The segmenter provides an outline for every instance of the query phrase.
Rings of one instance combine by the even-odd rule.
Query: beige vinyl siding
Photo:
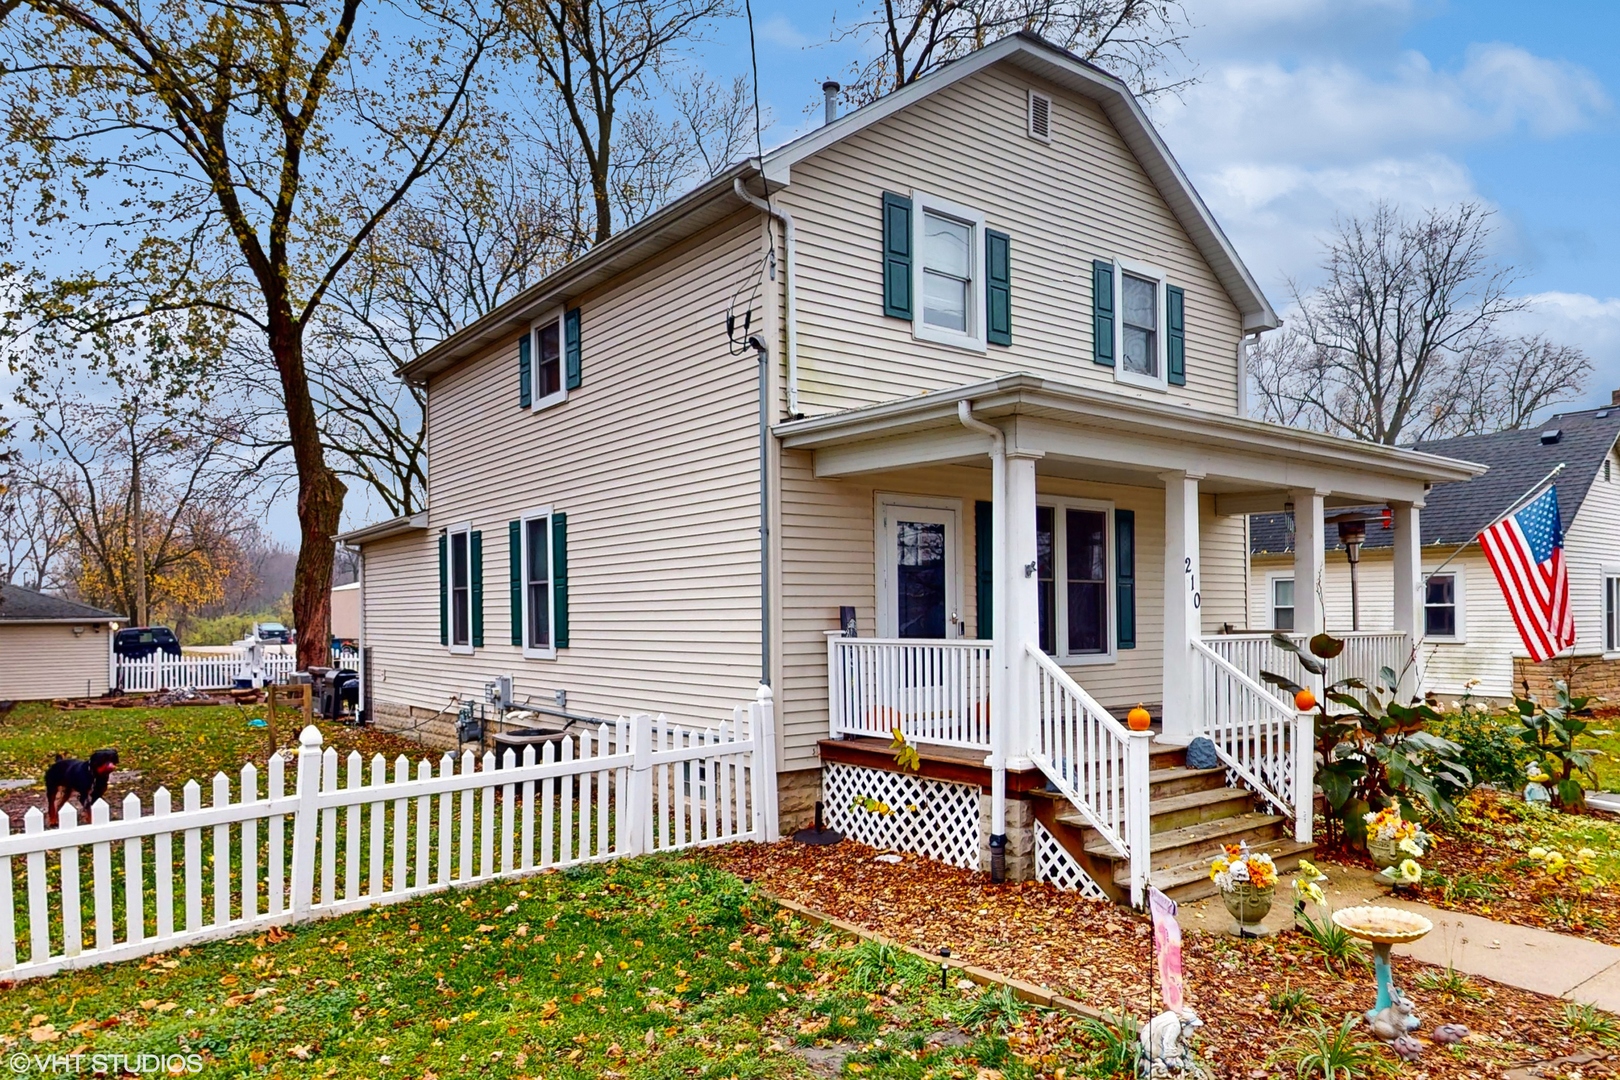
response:
[[[106,625],[80,624],[84,632],[78,636],[73,633],[73,625],[0,623],[0,701],[46,699],[60,697],[100,696],[109,688],[109,634]]]
[[[570,710],[605,717],[638,710],[713,722],[753,696],[760,674],[757,369],[752,355],[731,356],[723,327],[727,304],[758,270],[762,243],[759,217],[749,211],[582,303],[582,385],[561,405],[534,414],[517,406],[517,339],[436,378],[429,388],[430,527],[427,533],[366,546],[366,643],[373,647],[373,696],[377,702],[437,709],[454,695],[480,695],[485,680],[513,673],[518,697],[550,702],[554,690],[566,689]],[[542,506],[567,514],[570,644],[553,660],[527,659],[510,643],[508,522]],[[483,533],[484,646],[471,656],[453,655],[438,642],[438,531],[467,521]]]
[[[990,470],[958,466],[900,471],[855,479],[815,479],[809,454],[790,451],[783,454],[782,509],[783,652],[780,708],[784,769],[817,765],[815,743],[828,735],[827,631],[838,629],[838,607],[854,604],[861,636],[874,636],[877,624],[874,522],[877,493],[959,498],[961,613],[967,636],[976,636],[974,502],[990,498]],[[1162,696],[1164,490],[1038,476],[1037,495],[1105,500],[1136,512],[1137,648],[1119,651],[1113,663],[1076,663],[1067,669],[1100,703],[1122,712],[1138,702],[1158,702]],[[1213,515],[1213,502],[1205,497],[1201,533],[1201,558],[1207,568],[1201,612],[1207,632],[1242,615],[1242,528]]]
[[[793,166],[791,185],[775,197],[795,215],[797,231],[800,405],[811,416],[1023,370],[1135,396],[1161,397],[1229,415],[1237,409],[1236,350],[1241,328],[1238,312],[1141,167],[1096,104],[1054,86],[1037,84],[1015,68],[1001,65],[963,80]],[[989,227],[1011,234],[1013,345],[981,353],[913,339],[911,323],[882,316],[881,197],[885,190],[907,195],[914,189],[981,211]],[[1118,257],[1153,265],[1186,290],[1186,386],[1161,394],[1116,383],[1112,370],[1092,363],[1091,260]],[[1027,90],[1031,85],[1053,96],[1053,142],[1044,144],[1025,135]]]

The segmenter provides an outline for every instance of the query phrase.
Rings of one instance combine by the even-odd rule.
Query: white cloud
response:
[[[1545,332],[1554,342],[1581,347],[1591,360],[1594,368],[1583,404],[1609,404],[1611,390],[1620,389],[1620,298],[1601,298],[1585,294],[1555,291],[1529,294],[1530,307],[1512,320],[1511,329],[1523,333]]]
[[[802,49],[822,42],[822,40],[800,30],[786,15],[774,14],[757,25],[757,35],[761,40],[786,49]]]

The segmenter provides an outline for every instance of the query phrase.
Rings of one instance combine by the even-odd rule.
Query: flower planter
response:
[[[1247,882],[1235,883],[1228,889],[1222,891],[1222,899],[1227,909],[1239,925],[1240,929],[1258,925],[1271,910],[1275,892],[1275,885],[1259,888]]]
[[[1366,849],[1375,866],[1380,870],[1394,866],[1401,862],[1404,856],[1398,845],[1398,841],[1391,839],[1378,839],[1369,836],[1366,841]]]

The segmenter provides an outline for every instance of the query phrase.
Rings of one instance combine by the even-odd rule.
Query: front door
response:
[[[961,637],[957,552],[958,534],[957,510],[940,506],[911,505],[899,501],[881,503],[879,530],[879,633],[882,637],[928,639]]]

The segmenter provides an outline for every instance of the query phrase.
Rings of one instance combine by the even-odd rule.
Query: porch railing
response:
[[[1309,685],[1315,680],[1300,665],[1296,657],[1277,646],[1268,633],[1255,634],[1213,635],[1203,637],[1202,644],[1263,688],[1265,692],[1288,705],[1292,704],[1289,691],[1263,683],[1261,673],[1267,671],[1283,675],[1302,685]],[[1359,631],[1332,635],[1346,642],[1340,655],[1327,662],[1326,684],[1353,677],[1371,687],[1381,687],[1380,668],[1388,667],[1399,677],[1407,667],[1411,654],[1405,633],[1393,631]],[[1307,640],[1306,635],[1290,635],[1290,639],[1303,649]],[[1330,710],[1337,711],[1341,706],[1330,705]]]
[[[837,738],[849,735],[889,738],[897,727],[909,741],[990,751],[990,642],[975,640],[927,640],[852,638],[828,635],[830,736]]]
[[[1194,720],[1195,734],[1210,738],[1222,763],[1244,784],[1294,821],[1296,840],[1309,841],[1312,823],[1314,727],[1310,714],[1300,713],[1277,699],[1269,689],[1224,658],[1206,643],[1193,641],[1195,681]]]
[[[1142,905],[1149,878],[1150,821],[1148,772],[1150,732],[1132,733],[1119,723],[1044,652],[1032,645],[1026,648],[1034,677],[1035,743],[1031,758],[1088,823],[1119,854],[1130,861],[1132,905]]]

